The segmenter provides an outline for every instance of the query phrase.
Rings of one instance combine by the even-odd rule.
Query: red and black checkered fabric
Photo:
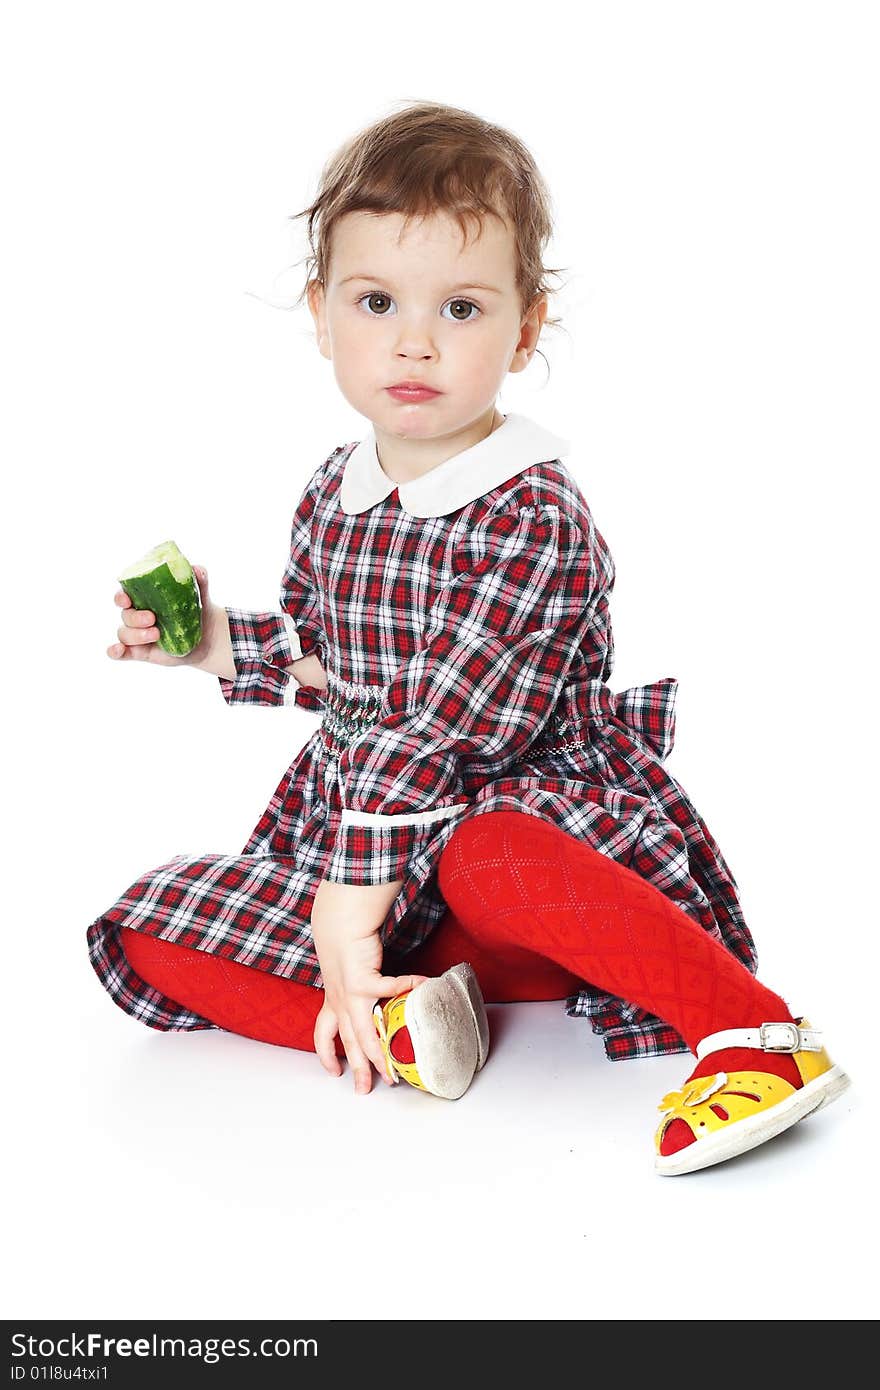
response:
[[[322,985],[309,927],[313,896],[321,879],[359,884],[404,881],[381,930],[399,956],[425,940],[447,910],[436,883],[439,858],[458,823],[491,810],[520,810],[550,821],[650,880],[754,972],[757,960],[732,873],[699,813],[662,763],[673,747],[677,682],[671,677],[616,693],[607,688],[615,654],[608,608],[615,564],[576,482],[560,458],[535,465],[448,515],[419,517],[402,507],[397,491],[355,515],[342,511],[337,494],[352,443],[336,449],[311,477],[296,509],[278,611],[257,613],[228,609],[236,677],[219,681],[226,702],[300,706],[321,713],[321,723],[286,771],[239,855],[178,856],[143,875],[88,928],[90,959],[119,1007],[159,1030],[214,1026],[148,986],[132,970],[118,944],[123,925],[313,986]],[[682,1039],[662,1021],[587,984],[565,1003],[568,1014],[587,1017],[612,1058],[684,1051]],[[299,686],[286,669],[300,656],[314,653],[323,661],[328,689]]]

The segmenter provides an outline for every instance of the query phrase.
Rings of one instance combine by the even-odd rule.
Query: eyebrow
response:
[[[504,293],[500,288],[494,286],[472,281],[451,287],[451,293],[467,289],[475,289],[497,294]],[[385,281],[385,277],[359,273],[355,273],[347,276],[338,283],[342,285],[354,280],[360,280],[378,283],[384,282],[389,283],[391,281]]]

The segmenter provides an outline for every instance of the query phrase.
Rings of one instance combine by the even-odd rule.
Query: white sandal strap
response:
[[[792,1053],[803,1051],[818,1051],[822,1050],[821,1031],[811,1028],[803,1028],[792,1022],[770,1022],[751,1029],[730,1029],[717,1032],[701,1040],[696,1049],[696,1056],[699,1061],[711,1053],[729,1048],[750,1048],[769,1052]]]

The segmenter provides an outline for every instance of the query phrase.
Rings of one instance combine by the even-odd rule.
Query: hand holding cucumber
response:
[[[193,664],[196,653],[201,658],[216,629],[215,606],[209,602],[207,574],[204,570],[193,570],[172,540],[154,548],[142,561],[126,570],[120,577],[120,587],[113,600],[123,611],[123,624],[117,631],[119,642],[108,648],[106,653],[113,659],[130,658],[165,665]]]

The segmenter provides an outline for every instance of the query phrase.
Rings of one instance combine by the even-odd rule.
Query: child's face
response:
[[[524,317],[515,281],[514,239],[510,226],[488,216],[476,238],[470,221],[467,247],[456,219],[445,213],[414,222],[404,231],[402,214],[347,213],[334,228],[326,290],[314,281],[308,293],[320,351],[333,362],[337,384],[350,405],[372,422],[377,436],[409,441],[450,441],[494,415],[496,396],[507,373],[523,370],[533,354],[547,310],[546,295],[540,296]],[[388,388],[403,381],[421,381],[441,394],[419,401],[403,401],[389,394]]]

